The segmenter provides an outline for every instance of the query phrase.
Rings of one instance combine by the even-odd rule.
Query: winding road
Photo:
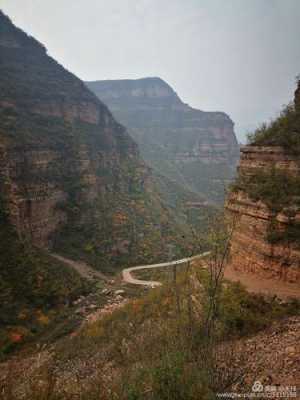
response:
[[[157,264],[137,266],[124,269],[122,272],[123,281],[124,281],[131,284],[140,285],[146,286],[154,288],[154,287],[161,286],[161,283],[156,281],[147,281],[134,278],[131,274],[133,272],[138,270],[149,269],[168,267],[178,265],[180,265],[196,259],[203,258],[210,254],[210,252],[206,252],[192,257],[185,258],[178,260],[170,262],[166,262]]]
[[[300,294],[299,285],[290,283],[277,281],[270,279],[263,278],[254,274],[249,274],[233,270],[230,266],[225,269],[224,274],[226,280],[240,282],[250,292],[258,293],[268,295],[275,295],[279,298],[283,299],[294,298],[300,298]],[[148,265],[137,266],[123,269],[122,274],[123,281],[127,283],[153,288],[162,285],[161,282],[141,280],[133,277],[132,273],[139,270],[169,267],[182,264],[208,256],[211,252],[206,252],[199,255],[174,261]],[[109,278],[99,271],[97,271],[82,261],[75,261],[57,254],[50,254],[51,256],[76,270],[81,276],[91,281],[102,280],[109,282]]]

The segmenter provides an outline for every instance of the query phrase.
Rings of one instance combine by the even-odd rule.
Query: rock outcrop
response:
[[[162,237],[172,241],[172,218],[153,189],[150,171],[140,158],[137,146],[123,126],[118,123],[104,104],[76,77],[67,71],[48,55],[43,45],[14,26],[4,14],[0,12],[0,165],[1,195],[8,209],[10,221],[16,229],[20,238],[42,248],[53,247],[68,254],[88,258],[90,262],[98,257],[97,265],[101,267],[151,258],[155,254],[161,257],[165,249]]]
[[[206,112],[194,109],[182,102],[178,96],[170,86],[160,78],[143,78],[145,79],[86,82],[87,86],[103,101],[107,104],[113,113],[129,130],[130,135],[136,140],[140,147],[142,155],[148,164],[161,174],[173,180],[191,190],[200,194],[213,201],[220,201],[223,197],[224,185],[233,177],[239,153],[239,147],[235,136],[231,119],[224,112]]]
[[[296,211],[293,216],[287,215],[283,212],[275,213],[263,202],[254,200],[244,191],[232,191],[227,200],[226,207],[229,212],[234,216],[234,229],[231,247],[231,266],[238,270],[245,271],[268,277],[282,280],[292,282],[300,281],[300,249],[298,244],[292,243],[271,243],[266,239],[272,222],[275,217],[277,225],[276,230],[284,232],[289,225],[294,221],[300,221],[300,211]],[[300,165],[297,157],[289,155],[280,147],[262,147],[246,146],[241,149],[241,157],[239,169],[239,174],[247,175],[274,168],[281,170],[288,175],[300,176]]]
[[[297,135],[300,129],[298,104],[299,86],[296,95],[294,105],[289,107],[276,121],[253,136],[251,144],[242,148],[240,162],[238,170],[239,176],[226,202],[227,213],[233,217],[234,228],[231,243],[231,250],[230,265],[237,270],[253,273],[262,276],[300,284],[300,159]],[[278,146],[278,142],[286,145]],[[291,141],[294,145],[290,145]]]

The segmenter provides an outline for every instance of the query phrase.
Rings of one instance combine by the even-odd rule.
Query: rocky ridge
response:
[[[113,113],[129,130],[130,135],[136,140],[140,147],[142,155],[148,164],[161,174],[177,182],[190,190],[202,195],[212,201],[220,201],[223,197],[224,186],[233,176],[239,152],[239,147],[234,133],[233,122],[224,112],[206,112],[195,109],[184,103],[170,86],[160,78],[144,78],[135,80],[115,80],[87,82],[87,86],[103,101],[107,104]]]

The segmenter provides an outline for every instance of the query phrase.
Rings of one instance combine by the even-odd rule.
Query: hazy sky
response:
[[[48,48],[48,53],[83,80],[134,78],[150,76],[159,76],[168,82],[184,101],[195,107],[205,110],[221,110],[229,114],[235,123],[239,138],[243,138],[245,131],[276,115],[283,104],[287,104],[292,98],[295,85],[295,78],[300,72],[300,0],[0,0],[1,9],[10,16],[15,24],[34,36]]]

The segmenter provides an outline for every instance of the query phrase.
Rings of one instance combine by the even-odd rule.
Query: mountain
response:
[[[52,247],[78,253],[89,253],[91,248],[102,255],[102,263],[124,263],[126,257],[136,261],[145,257],[145,242],[156,243],[162,251],[162,236],[166,237],[172,219],[152,187],[151,173],[139,156],[138,147],[125,130],[113,117],[105,105],[91,93],[81,81],[48,56],[45,48],[35,40],[14,27],[2,13],[1,18],[1,96],[0,157],[1,165],[2,193],[8,204],[10,219],[21,237],[40,247]]]
[[[282,111],[280,117],[268,125],[264,125],[251,136],[249,144],[241,149],[241,157],[238,177],[232,188],[226,203],[227,212],[234,217],[235,223],[231,246],[231,258],[230,265],[236,270],[249,272],[260,276],[292,283],[300,283],[300,83],[298,83],[294,101]]]
[[[239,147],[233,129],[233,121],[223,112],[206,112],[195,109],[182,102],[173,89],[160,78],[144,78],[135,80],[114,80],[87,82],[85,83],[100,99],[106,103],[114,115],[129,129],[129,133],[140,146],[141,153],[146,162],[160,174],[173,180],[188,190],[195,192],[213,202],[219,203],[223,200],[224,188],[233,177],[239,153]]]
[[[98,269],[112,271],[119,266],[165,258],[170,245],[176,246],[176,250],[179,254],[185,245],[182,231],[176,221],[176,217],[165,205],[155,188],[150,170],[140,158],[137,146],[124,127],[115,120],[108,109],[79,79],[50,57],[42,44],[13,25],[9,18],[0,12],[0,217],[0,234],[3,239],[0,256],[1,304],[0,317],[4,325],[11,324],[22,315],[22,305],[27,316],[34,305],[49,308],[55,303],[63,304],[85,288],[78,276],[50,258],[47,252],[52,251],[63,253],[72,257],[85,259]],[[10,322],[3,319],[9,313]]]

